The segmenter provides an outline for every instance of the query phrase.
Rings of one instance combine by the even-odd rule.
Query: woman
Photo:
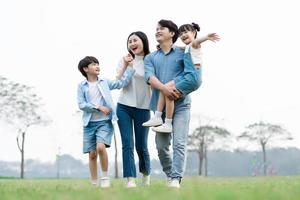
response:
[[[129,34],[127,41],[127,47],[129,54],[123,58],[118,69],[117,77],[122,77],[127,65],[131,65],[136,71],[129,85],[123,88],[120,95],[117,106],[118,125],[120,130],[122,143],[123,167],[123,176],[127,178],[127,187],[136,187],[135,179],[136,177],[136,172],[134,156],[134,143],[135,145],[136,151],[139,158],[139,172],[142,173],[142,185],[150,185],[150,159],[147,145],[149,129],[142,126],[142,123],[150,119],[150,113],[149,108],[151,93],[151,89],[144,79],[144,57],[150,52],[148,39],[145,33],[139,31]]]

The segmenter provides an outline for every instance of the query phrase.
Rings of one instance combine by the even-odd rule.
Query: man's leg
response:
[[[171,134],[161,133],[157,132],[156,135],[155,139],[157,151],[158,151],[158,156],[163,170],[167,177],[171,177],[172,161],[169,148],[171,139]]]
[[[186,105],[184,105],[176,108],[174,113],[173,120],[173,158],[172,169],[171,178],[176,179],[181,179],[184,173],[184,166],[186,153],[187,143],[187,138],[189,130],[190,114],[190,104]]]

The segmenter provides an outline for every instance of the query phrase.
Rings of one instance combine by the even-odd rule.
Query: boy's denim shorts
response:
[[[83,127],[83,153],[88,153],[91,151],[96,150],[96,145],[97,143],[101,143],[105,144],[106,147],[110,147],[111,143],[112,135],[113,137],[114,131],[113,126],[111,120],[106,120],[102,121],[98,121],[92,122],[90,121],[86,127]]]

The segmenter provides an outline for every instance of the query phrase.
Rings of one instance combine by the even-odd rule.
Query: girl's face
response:
[[[190,31],[186,30],[182,32],[181,32],[179,36],[183,43],[187,45],[191,43],[195,38],[195,34],[197,34],[193,31]]]
[[[129,50],[133,52],[132,53],[139,56],[143,56],[144,54],[143,47],[143,43],[141,39],[136,35],[131,35],[128,40],[128,44],[127,45]]]

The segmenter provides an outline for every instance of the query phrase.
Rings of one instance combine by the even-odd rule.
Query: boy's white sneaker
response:
[[[108,177],[104,177],[100,179],[100,187],[102,188],[106,188],[110,187],[110,178]]]
[[[163,125],[157,127],[153,127],[152,130],[156,132],[169,133],[171,133],[173,128],[172,124],[167,124],[166,123],[162,124]]]
[[[168,186],[171,188],[180,188],[180,184],[178,179],[173,179],[169,182]]]
[[[154,117],[149,120],[143,123],[142,126],[147,127],[158,126],[163,124],[162,118],[158,117]]]
[[[96,180],[91,180],[91,185],[95,187],[98,186],[98,181]]]
[[[143,175],[142,178],[142,185],[145,186],[150,186],[150,175]]]
[[[133,188],[137,187],[136,182],[135,184],[135,180],[129,180],[127,183],[126,187],[129,188]]]

